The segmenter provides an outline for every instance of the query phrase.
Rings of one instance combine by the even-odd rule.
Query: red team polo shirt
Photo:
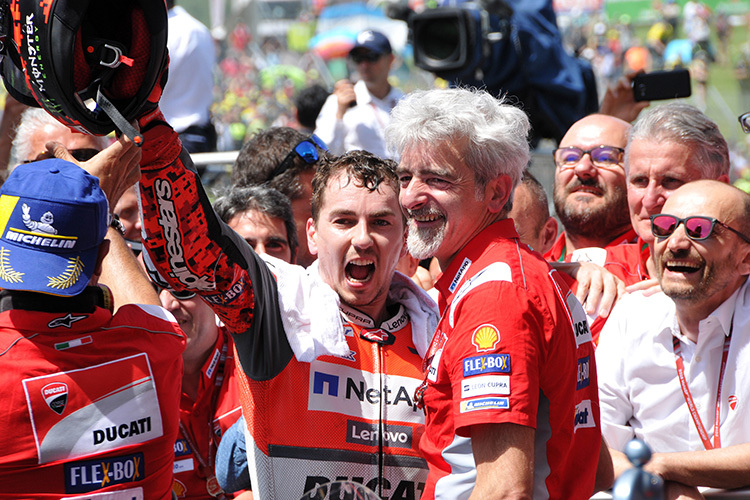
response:
[[[434,353],[428,372],[424,401],[426,409],[426,430],[421,442],[421,449],[431,469],[422,499],[465,499],[470,495],[477,477],[469,435],[471,426],[488,423],[513,423],[536,428],[534,497],[564,500],[587,499],[592,495],[601,441],[594,350],[583,309],[558,275],[535,253],[519,242],[512,220],[502,220],[486,228],[461,250],[436,284],[440,294],[440,310],[444,312],[427,358]]]

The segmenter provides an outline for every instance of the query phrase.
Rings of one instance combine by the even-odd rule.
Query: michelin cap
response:
[[[61,296],[75,296],[82,292],[88,284],[95,270],[99,247],[107,231],[109,209],[106,197],[99,185],[98,179],[73,163],[59,159],[48,159],[17,166],[0,189],[0,288],[38,292]]]
[[[361,49],[365,49],[381,55],[386,54],[390,54],[392,50],[389,40],[384,34],[373,30],[366,30],[359,33],[356,39],[354,47],[350,50],[350,54]]]

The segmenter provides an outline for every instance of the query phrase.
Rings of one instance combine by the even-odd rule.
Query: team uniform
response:
[[[286,283],[295,280],[295,272],[318,283],[316,264],[307,270],[270,258],[276,273],[237,235],[215,216],[194,172],[183,167],[190,159],[180,155],[180,145],[169,126],[158,125],[145,132],[141,190],[146,248],[149,258],[174,288],[195,290],[208,302],[232,334],[235,343],[242,408],[247,424],[245,431],[253,492],[259,498],[297,498],[314,485],[337,479],[357,480],[390,497],[419,498],[427,475],[426,463],[421,459],[418,446],[424,416],[415,408],[412,396],[421,380],[421,360],[438,317],[433,303],[427,312],[422,306],[431,300],[406,277],[396,277],[391,287],[391,318],[379,325],[357,310],[338,306],[338,297],[328,285],[320,286],[304,291]],[[292,327],[289,318],[311,316],[311,321],[301,320]],[[323,300],[332,294],[333,302]]]
[[[512,423],[535,428],[534,497],[565,500],[588,499],[593,491],[601,438],[593,343],[582,307],[555,271],[519,241],[512,220],[506,219],[487,227],[461,250],[436,284],[440,294],[439,306],[443,314],[428,354],[429,365],[423,397],[426,413],[426,428],[421,447],[431,469],[424,498],[466,499],[471,493],[477,477],[469,434],[472,425],[494,423]]]
[[[201,378],[197,397],[195,401],[183,393],[180,404],[180,422],[178,436],[174,446],[174,482],[173,489],[177,499],[211,499],[222,495],[217,485],[214,471],[216,450],[223,434],[241,415],[237,382],[235,375],[234,349],[230,334],[221,326],[217,342],[201,370]]]
[[[172,497],[173,448],[178,428],[177,408],[179,401],[184,335],[168,312],[157,306],[125,305],[114,315],[104,306],[99,289],[90,287],[80,297],[61,299],[50,296],[34,297],[0,292],[0,361],[3,367],[3,382],[0,386],[0,397],[5,404],[1,426],[5,430],[0,436],[0,499],[95,499],[99,500],[142,499],[167,500]],[[71,299],[77,307],[69,308]]]

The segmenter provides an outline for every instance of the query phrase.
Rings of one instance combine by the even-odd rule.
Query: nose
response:
[[[659,212],[663,206],[666,200],[662,189],[654,182],[650,182],[645,190],[642,203],[647,212],[652,215]]]
[[[684,223],[681,223],[667,239],[667,248],[674,253],[676,253],[680,250],[688,249],[691,244],[691,239],[686,235]]]
[[[265,250],[265,247],[263,243],[259,241],[253,246],[254,251],[258,254],[265,254],[269,253]]]
[[[410,179],[407,184],[402,182],[399,194],[399,200],[402,207],[407,210],[413,210],[418,209],[427,203],[427,197],[424,183],[421,182],[415,179]]]
[[[590,178],[598,176],[598,170],[591,160],[590,153],[585,153],[581,158],[576,164],[573,170],[576,175],[580,178]]]
[[[361,249],[368,248],[373,245],[373,241],[368,224],[365,222],[359,222],[353,229],[352,243],[354,247]]]
[[[171,312],[172,312],[178,309],[180,305],[178,300],[167,290],[160,290],[159,294],[159,298],[161,303],[164,308]]]

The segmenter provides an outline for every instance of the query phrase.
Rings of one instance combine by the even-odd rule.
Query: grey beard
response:
[[[433,229],[415,229],[410,221],[407,239],[407,248],[410,254],[415,258],[420,260],[433,257],[442,243],[445,236],[445,224]]]

